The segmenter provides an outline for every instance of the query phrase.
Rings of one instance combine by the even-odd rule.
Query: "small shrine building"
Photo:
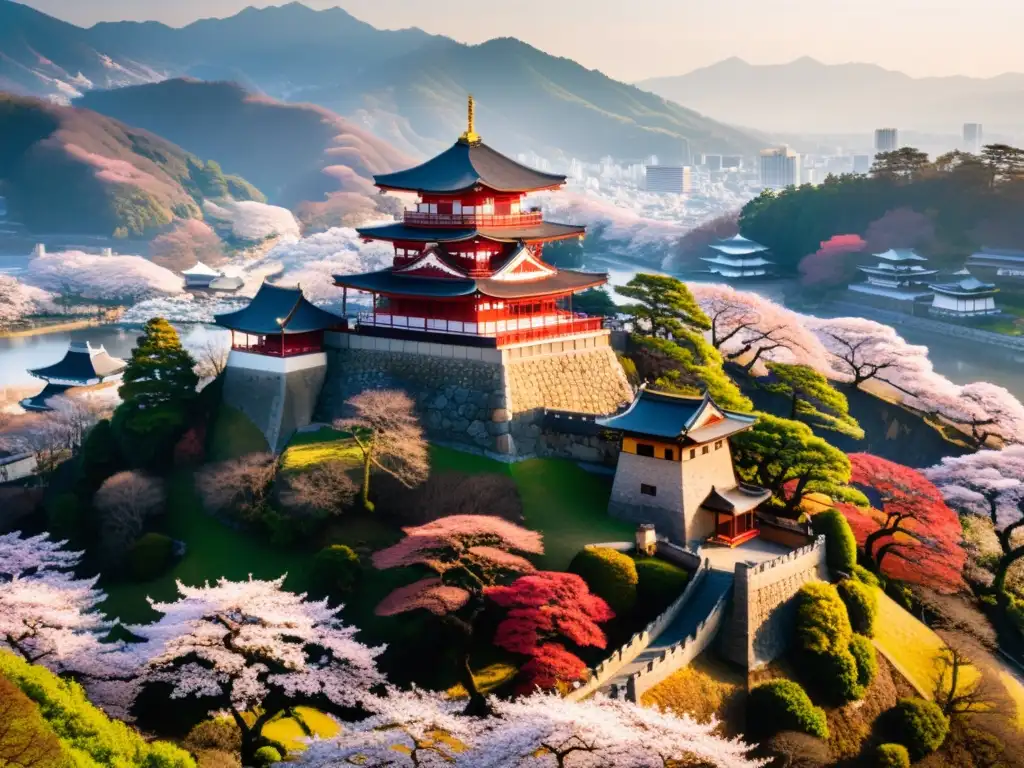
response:
[[[751,428],[756,420],[756,416],[721,409],[710,397],[688,397],[656,392],[641,387],[631,405],[623,413],[596,420],[599,426],[621,434],[621,447],[609,505],[609,514],[639,523],[652,523],[678,544],[696,544],[708,541],[732,547],[743,543],[759,535],[755,509],[770,497],[770,491],[737,480],[728,439],[733,435]]]
[[[737,234],[729,238],[721,239],[716,243],[709,246],[715,255],[700,259],[708,264],[709,273],[730,279],[766,278],[774,274],[774,262],[763,258],[769,251],[768,247]]]
[[[995,305],[995,295],[1000,291],[994,283],[985,283],[972,276],[965,268],[954,275],[960,279],[954,282],[930,284],[929,288],[934,292],[933,302],[929,310],[930,314],[943,318],[966,319],[1000,314],[1000,310]]]
[[[857,267],[866,277],[866,282],[848,285],[850,291],[898,302],[917,302],[930,300],[932,295],[927,286],[929,280],[938,274],[938,270],[924,266],[929,259],[917,254],[913,249],[900,248],[873,255],[878,261],[876,265]]]
[[[29,371],[35,377],[46,381],[45,387],[37,394],[30,398],[21,401],[21,406],[27,410],[40,411],[51,410],[47,402],[50,398],[61,395],[71,388],[95,387],[118,379],[127,366],[126,361],[111,356],[102,345],[97,348],[91,346],[89,342],[71,342],[63,358],[54,364]]]

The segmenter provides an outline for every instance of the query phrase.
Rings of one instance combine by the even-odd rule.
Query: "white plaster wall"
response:
[[[702,454],[702,447],[696,447],[696,457],[690,460],[688,447],[683,449],[682,473],[683,480],[682,495],[682,508],[685,513],[684,522],[687,540],[691,541],[705,538],[714,532],[714,515],[698,509],[715,485],[720,488],[731,488],[737,484],[728,440],[723,438],[721,449],[716,450],[713,443],[708,444],[709,454]]]

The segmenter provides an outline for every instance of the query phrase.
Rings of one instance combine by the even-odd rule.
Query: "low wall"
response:
[[[825,536],[819,536],[814,543],[775,559],[755,565],[740,562],[735,569],[733,610],[729,620],[727,641],[722,649],[728,659],[748,669],[753,669],[768,663],[782,654],[788,646],[792,635],[793,619],[793,599],[804,583],[827,579]]]
[[[680,613],[710,570],[710,563],[706,560],[703,565],[693,576],[680,596],[661,614],[653,620],[640,632],[636,633],[624,644],[591,670],[587,682],[570,692],[566,698],[576,701],[590,696],[613,679],[622,667],[632,661],[649,646]]]
[[[759,538],[776,544],[795,549],[804,547],[814,542],[815,537],[798,524],[783,524],[759,516],[758,522],[759,528]]]
[[[665,539],[659,538],[656,545],[656,555],[660,558],[691,571],[697,570],[701,565],[701,558],[697,553],[673,543]]]
[[[639,702],[644,693],[683,667],[687,666],[713,642],[725,619],[729,596],[725,594],[715,605],[709,614],[698,626],[694,634],[667,649],[661,656],[648,663],[646,667],[631,675],[626,683],[625,698],[633,702]]]

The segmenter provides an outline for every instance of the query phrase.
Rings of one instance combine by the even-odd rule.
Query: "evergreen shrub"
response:
[[[169,567],[173,558],[174,542],[170,537],[159,533],[151,532],[143,535],[134,543],[128,553],[129,572],[134,580],[141,582],[151,581],[164,573]]]
[[[873,681],[877,674],[878,668],[876,653],[874,646],[868,637],[858,634],[854,634],[849,649],[856,662],[858,683],[865,690]]]
[[[569,567],[569,571],[578,575],[586,582],[592,592],[606,601],[617,616],[628,616],[636,604],[638,583],[639,579],[635,562],[629,555],[610,548],[602,547],[582,549],[573,559]]]
[[[943,744],[949,729],[949,721],[938,706],[933,702],[918,698],[907,698],[899,701],[895,707],[886,714],[888,730],[893,741],[905,745],[912,759],[918,760],[935,751]]]
[[[359,557],[351,548],[345,545],[330,545],[320,550],[314,558],[312,576],[315,586],[324,593],[344,594],[350,592],[357,584],[362,574],[362,568]]]
[[[635,560],[635,566],[638,577],[637,594],[637,601],[645,615],[655,616],[661,613],[682,594],[690,577],[689,572],[675,564],[653,557],[646,557]]]
[[[848,573],[852,571],[856,564],[857,556],[857,549],[856,540],[848,521],[842,513],[834,508],[813,515],[811,522],[814,534],[826,536],[826,545],[827,561],[830,568]]]
[[[748,698],[748,727],[752,732],[748,735],[757,740],[762,740],[782,731],[796,731],[828,740],[829,734],[825,713],[821,708],[815,707],[802,687],[792,680],[777,679],[758,685],[752,689]]]
[[[852,579],[847,579],[840,583],[837,588],[838,593],[846,607],[850,623],[854,632],[869,637],[874,636],[874,624],[878,610],[878,600],[877,595],[873,588]]]
[[[909,754],[906,748],[902,744],[889,743],[878,745],[875,754],[875,763],[876,768],[908,768],[911,764]]]
[[[259,747],[255,754],[255,759],[258,766],[269,766],[282,761],[282,754],[275,747],[269,746]]]

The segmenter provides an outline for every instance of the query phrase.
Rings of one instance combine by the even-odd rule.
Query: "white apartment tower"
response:
[[[894,128],[880,128],[875,131],[875,153],[890,152],[899,149],[899,138],[898,129]]]
[[[760,154],[760,176],[762,186],[766,188],[779,189],[799,184],[801,180],[800,156],[787,146],[778,147],[762,150]]]
[[[646,191],[664,194],[689,194],[692,190],[693,185],[692,168],[685,166],[647,165],[645,169],[646,175]]]
[[[981,123],[965,123],[963,127],[963,147],[964,151],[979,155],[984,144],[983,137],[983,128]]]

